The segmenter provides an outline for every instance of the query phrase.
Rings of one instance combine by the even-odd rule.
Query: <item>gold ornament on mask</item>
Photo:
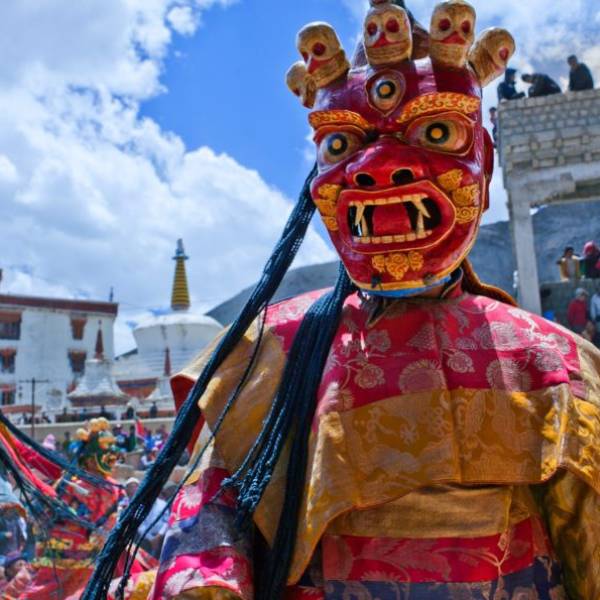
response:
[[[451,0],[441,3],[436,6],[432,15],[430,30],[430,55],[433,63],[449,67],[462,68],[466,65],[468,53],[474,41],[476,15],[472,6],[462,0]]]
[[[460,169],[453,169],[446,172],[439,176],[438,176],[437,180],[441,188],[447,192],[451,192],[459,188],[462,180],[463,175],[463,171]]]
[[[458,224],[467,224],[473,221],[477,218],[480,209],[477,207],[459,207],[456,212],[456,220]]]
[[[371,259],[371,263],[374,269],[380,273],[387,273],[392,276],[395,280],[399,281],[403,279],[406,273],[410,270],[416,272],[423,268],[424,260],[422,253],[415,251],[411,251],[407,253],[398,252],[386,255],[376,255]]]
[[[492,28],[484,31],[471,50],[468,57],[469,62],[476,75],[481,86],[485,86],[498,77],[505,71],[509,61],[515,51],[515,43],[514,39],[510,33],[504,29],[498,28]]]
[[[329,231],[338,231],[339,227],[336,216],[337,214],[337,200],[342,189],[342,186],[331,184],[324,184],[317,189],[318,196],[314,201],[324,224]]]
[[[369,11],[364,23],[364,47],[368,62],[373,66],[385,65],[410,59],[413,51],[412,31],[408,15],[404,9],[389,2],[375,2],[371,0],[372,7]]]
[[[473,184],[471,185],[462,187],[457,189],[452,192],[452,198],[455,205],[460,207],[479,206],[479,199],[480,191],[479,184]]]
[[[299,31],[297,38],[297,47],[304,60],[308,76],[312,78],[317,89],[324,87],[346,74],[350,66],[335,30],[328,23],[316,22],[307,25]]]

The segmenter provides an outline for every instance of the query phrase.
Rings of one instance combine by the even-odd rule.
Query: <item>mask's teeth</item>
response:
[[[361,237],[366,237],[370,235],[370,234],[366,218],[363,217],[360,222],[361,232]]]
[[[355,217],[354,225],[357,226],[365,219],[363,219],[364,215],[365,207],[364,203],[356,206],[356,210]]]
[[[417,199],[412,201],[415,206],[421,215],[422,215],[427,218],[430,218],[430,214],[424,204],[422,198]]]
[[[423,234],[425,230],[424,221],[424,216],[422,212],[419,212],[417,220],[417,224],[416,231],[417,235],[419,235]]]

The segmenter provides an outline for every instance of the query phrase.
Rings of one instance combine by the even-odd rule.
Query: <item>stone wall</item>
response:
[[[555,95],[545,97],[501,102],[499,109],[499,158],[503,169],[504,185],[508,193],[510,221],[516,263],[519,274],[519,298],[524,308],[539,314],[542,310],[539,291],[539,273],[536,262],[536,242],[531,212],[532,208],[556,204],[567,205],[573,202],[597,202],[600,198],[600,89]],[[560,246],[553,249],[556,254],[560,254]]]
[[[599,190],[589,189],[600,183],[600,172],[598,168],[600,161],[600,90],[591,90],[501,103],[499,111],[499,153],[504,175],[505,187],[509,189],[515,180],[538,181],[541,174],[545,180],[555,178],[557,185],[555,190],[548,190],[548,200],[573,195],[577,192],[585,192],[589,195],[595,195]]]

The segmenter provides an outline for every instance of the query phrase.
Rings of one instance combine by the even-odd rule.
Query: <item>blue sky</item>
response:
[[[288,92],[283,82],[286,70],[298,58],[294,42],[296,32],[307,22],[321,19],[334,25],[347,51],[351,55],[363,12],[361,0],[308,0],[282,4],[273,0],[261,0],[257,2],[237,2],[224,9],[213,9],[205,19],[205,25],[192,37],[175,39],[161,79],[167,91],[145,103],[141,112],[181,136],[189,147],[207,145],[216,150],[226,152],[245,166],[258,170],[265,179],[293,199],[300,188],[308,166],[306,112]],[[538,8],[543,10],[541,2],[531,2],[525,11],[513,1],[491,8],[488,2],[474,2],[486,7],[480,15],[480,29],[494,25],[505,25],[523,32],[514,64],[526,71],[545,71],[565,85],[567,67],[564,60],[565,52],[580,52],[598,33],[600,25],[590,2],[568,2],[563,0],[540,20],[537,36],[531,39]],[[488,217],[488,221],[506,218],[505,199],[498,176],[494,188],[498,206]],[[427,24],[430,8],[434,3],[420,1],[408,3],[422,23]],[[495,82],[486,93],[487,105],[495,103]],[[572,11],[566,23],[561,12],[568,8]],[[564,35],[566,25],[570,35]]]
[[[278,235],[309,168],[311,148],[305,110],[284,85],[285,72],[297,58],[294,35],[307,21],[324,20],[334,25],[350,55],[364,15],[366,0],[304,0],[295,3],[264,0],[23,0],[0,3],[0,221],[0,268],[5,269],[0,291],[38,295],[105,299],[113,286],[121,310],[116,333],[119,352],[132,346],[129,324],[168,306],[173,265],[171,259],[177,238],[183,237],[189,256],[190,285],[195,310],[205,311],[255,281]],[[479,16],[478,30],[492,25],[505,26],[514,33],[520,50],[512,63],[520,69],[547,71],[557,78],[566,76],[565,55],[579,52],[600,80],[600,9],[596,0],[505,0],[501,3],[473,0]],[[297,264],[316,263],[336,258],[318,222],[308,235]],[[505,217],[505,197],[499,175],[493,181],[491,220]],[[421,22],[427,26],[434,1],[409,0],[410,7]],[[495,85],[484,94],[487,105],[494,101]]]
[[[141,110],[166,128],[175,131],[192,147],[205,144],[218,151],[224,151],[246,166],[257,170],[271,183],[293,198],[300,188],[308,167],[305,157],[307,127],[307,112],[289,92],[284,82],[285,73],[291,64],[299,59],[295,46],[295,35],[302,26],[311,21],[323,20],[334,24],[347,50],[351,48],[358,29],[358,24],[352,13],[337,0],[309,0],[282,3],[271,0],[261,0],[257,2],[239,2],[225,9],[214,9],[205,19],[205,26],[193,38],[177,38],[167,63],[162,81],[168,91],[146,103]]]

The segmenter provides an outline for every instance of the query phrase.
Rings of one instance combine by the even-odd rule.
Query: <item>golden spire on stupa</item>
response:
[[[175,273],[173,283],[171,305],[172,310],[177,311],[188,310],[191,305],[186,272],[185,263],[188,258],[185,253],[182,239],[177,239],[177,245],[176,252],[173,258],[176,262]]]

